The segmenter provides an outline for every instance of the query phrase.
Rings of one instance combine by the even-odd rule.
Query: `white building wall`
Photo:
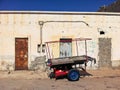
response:
[[[103,37],[108,38],[112,38],[112,65],[115,66],[119,66],[120,64],[120,57],[119,52],[120,54],[120,48],[119,44],[120,40],[119,41],[120,35],[119,36],[120,32],[120,14],[114,14],[106,13],[108,14],[102,13],[103,14],[95,13],[78,13],[74,14],[74,13],[61,14],[52,12],[52,14],[46,13],[36,12],[38,13],[33,12],[33,14],[29,12],[27,13],[29,14],[16,14],[9,12],[7,13],[9,14],[5,14],[1,12],[0,15],[0,39],[1,37],[0,44],[0,70],[4,70],[8,69],[6,68],[9,64],[11,70],[14,70],[15,66],[15,38],[19,37],[24,38],[22,37],[27,37],[28,39],[28,53],[29,57],[28,58],[29,68],[31,64],[31,61],[34,61],[35,57],[39,56],[40,55],[37,51],[37,46],[40,42],[40,26],[38,23],[38,21],[84,21],[85,23],[78,23],[73,22],[69,23],[58,23],[54,22],[46,23],[44,24],[42,29],[43,33],[43,42],[50,41],[58,40],[61,38],[92,38],[92,40],[88,42],[88,55],[89,55],[96,58],[98,62],[98,59],[99,61],[98,50],[98,38]],[[58,57],[59,55],[59,48],[58,50],[59,44],[51,46],[53,47],[54,57]],[[100,35],[99,32],[100,30],[105,31],[105,35]],[[97,64],[92,66],[92,68],[96,68],[98,67],[98,63]],[[76,55],[76,51],[77,50],[73,49],[73,55]],[[86,23],[88,23],[89,27],[85,24]],[[80,52],[79,50],[79,54],[84,54]],[[82,48],[81,51],[83,51]],[[83,47],[85,46],[80,46]]]

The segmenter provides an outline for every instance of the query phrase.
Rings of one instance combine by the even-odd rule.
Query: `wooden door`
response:
[[[27,70],[28,68],[28,38],[16,38],[15,41],[15,70]]]

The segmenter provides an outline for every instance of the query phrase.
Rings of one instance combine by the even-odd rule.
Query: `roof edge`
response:
[[[119,16],[120,14],[120,13],[110,12],[76,12],[62,11],[0,11],[0,14],[53,14],[66,15],[115,15]]]

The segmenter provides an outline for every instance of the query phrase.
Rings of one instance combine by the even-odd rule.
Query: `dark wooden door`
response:
[[[15,41],[15,70],[27,70],[28,68],[28,38],[16,38]]]

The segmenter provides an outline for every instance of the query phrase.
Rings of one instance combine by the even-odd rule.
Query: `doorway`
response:
[[[99,67],[102,68],[107,67],[111,67],[111,62],[112,64],[111,59],[111,38],[99,38]]]
[[[15,38],[15,70],[28,70],[28,38]]]
[[[72,56],[72,39],[70,38],[61,38],[60,41],[60,57],[68,57]]]

